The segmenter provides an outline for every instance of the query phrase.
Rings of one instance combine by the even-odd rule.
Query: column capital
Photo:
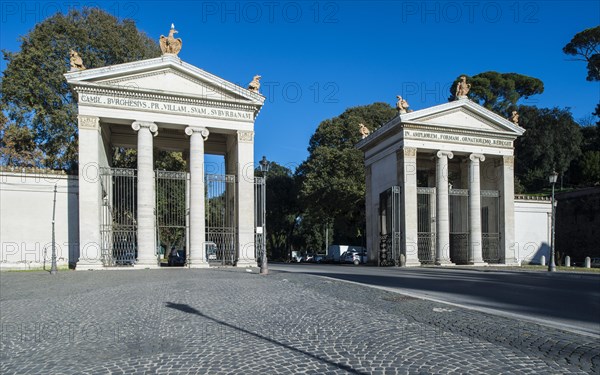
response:
[[[237,131],[238,141],[239,142],[245,142],[252,143],[254,140],[254,132],[252,131]]]
[[[472,161],[481,161],[481,162],[485,161],[485,156],[482,154],[478,154],[474,153],[469,155],[469,159]]]
[[[81,128],[97,130],[99,129],[99,117],[82,115],[77,115],[78,121],[78,128],[82,129]]]
[[[416,158],[417,154],[417,148],[411,147],[403,147],[397,151],[397,158],[407,157]]]
[[[191,136],[195,133],[199,133],[205,141],[206,141],[210,133],[208,129],[203,127],[201,127],[189,126],[185,128],[185,131],[186,135]]]
[[[158,127],[154,122],[140,121],[134,121],[131,126],[134,131],[138,131],[142,128],[148,128],[151,133],[155,136],[159,135],[158,134]]]
[[[449,159],[452,159],[454,155],[451,151],[443,151],[441,150],[437,152],[436,156],[441,159],[441,158],[445,156],[446,157]]]

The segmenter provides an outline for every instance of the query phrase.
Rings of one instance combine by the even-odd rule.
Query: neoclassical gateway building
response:
[[[256,265],[255,236],[262,223],[255,223],[255,184],[260,184],[254,177],[254,124],[265,99],[258,91],[258,78],[246,89],[182,61],[177,55],[182,43],[171,35],[160,39],[163,57],[87,70],[76,65],[65,76],[68,83],[77,93],[79,130],[79,257],[76,269],[89,269],[126,264],[144,268],[159,266],[158,258],[168,252],[187,252],[186,263],[189,267],[206,267],[212,261],[241,265]],[[157,151],[181,151],[187,162],[188,172],[154,170],[154,162]],[[112,168],[112,147],[134,148],[137,152],[137,169]],[[224,156],[225,174],[209,174],[204,162],[205,153]]]
[[[449,265],[456,264],[483,265],[487,263],[516,264],[515,231],[514,170],[513,141],[525,131],[518,124],[518,117],[513,114],[512,122],[467,99],[465,93],[457,93],[458,100],[408,113],[406,102],[399,97],[397,116],[376,131],[366,137],[356,146],[365,153],[366,181],[367,246],[370,261],[382,265],[393,264],[411,266],[423,264]]]

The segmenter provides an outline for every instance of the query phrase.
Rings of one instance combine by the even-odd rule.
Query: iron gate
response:
[[[433,264],[435,260],[436,242],[436,227],[435,222],[436,218],[435,214],[436,210],[436,188],[428,187],[417,187],[417,217],[418,223],[417,227],[418,235],[418,258],[421,263],[426,264]]]
[[[100,229],[101,239],[101,258],[104,266],[119,266],[135,264],[137,256],[137,214],[136,210],[137,204],[137,174],[135,169],[100,167],[100,180],[102,191],[102,201]]]
[[[378,262],[378,266],[397,266],[401,265],[401,258],[400,243],[401,239],[400,224],[400,186],[393,186],[379,195],[380,239]]]
[[[156,221],[158,256],[163,258],[167,262],[170,254],[177,257],[176,259],[187,259],[186,254],[188,247],[189,203],[188,201],[189,177],[188,173],[183,172],[155,170],[156,184]]]
[[[452,262],[456,264],[466,264],[468,260],[469,230],[468,211],[468,199],[469,191],[466,189],[450,189],[449,192],[450,226],[450,257]]]
[[[481,226],[482,230],[482,256],[484,261],[490,263],[499,263],[501,259],[500,253],[499,212],[499,192],[491,190],[481,190],[481,218],[482,222]]]
[[[214,265],[234,265],[236,260],[236,244],[237,240],[235,203],[236,191],[236,180],[235,175],[225,175],[207,174],[205,177],[205,199],[206,221],[206,233],[207,241],[205,246],[206,250],[206,254],[209,264]]]
[[[255,237],[254,256],[260,266],[261,260],[263,246],[266,246],[266,232],[265,234],[266,226],[266,186],[264,177],[255,177],[254,182],[254,198],[255,206],[254,217]]]

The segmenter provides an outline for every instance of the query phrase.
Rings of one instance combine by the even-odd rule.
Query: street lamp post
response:
[[[54,275],[58,272],[57,268],[56,257],[55,234],[55,216],[56,202],[57,186],[55,183],[54,188],[54,199],[53,203],[52,226],[52,249],[51,266],[50,275]]]
[[[548,266],[548,272],[556,272],[555,255],[555,249],[554,245],[555,241],[555,199],[554,195],[555,189],[555,185],[557,181],[558,173],[554,170],[549,177],[549,181],[552,185],[552,195],[551,202],[552,206],[551,217],[551,249],[550,260]]]
[[[263,240],[261,246],[261,255],[260,274],[266,275],[268,272],[267,254],[266,247],[266,199],[267,173],[269,170],[270,165],[265,156],[263,156],[261,161],[259,162],[261,171],[262,171],[264,183],[262,188],[261,201],[262,224],[263,232],[262,230]]]

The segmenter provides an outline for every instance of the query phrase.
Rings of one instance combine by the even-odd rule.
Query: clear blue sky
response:
[[[262,74],[262,92],[268,99],[256,123],[256,161],[264,154],[270,159],[292,167],[306,158],[309,138],[322,120],[336,116],[349,107],[381,101],[394,104],[396,95],[401,93],[415,110],[445,102],[449,93],[448,88],[453,79],[463,73],[473,75],[485,71],[515,72],[539,78],[544,82],[545,92],[524,103],[546,107],[570,107],[576,120],[590,115],[600,98],[600,83],[586,82],[586,63],[574,61],[562,53],[562,48],[577,32],[600,24],[600,3],[596,1],[260,1],[253,2],[219,1],[60,1],[2,1],[1,22],[1,48],[14,51],[19,49],[18,37],[25,34],[37,23],[59,10],[65,12],[74,5],[98,5],[115,16],[134,19],[139,29],[156,39],[167,33],[173,21],[183,41],[183,48],[179,56],[185,61],[230,81],[246,86],[255,74]]]

